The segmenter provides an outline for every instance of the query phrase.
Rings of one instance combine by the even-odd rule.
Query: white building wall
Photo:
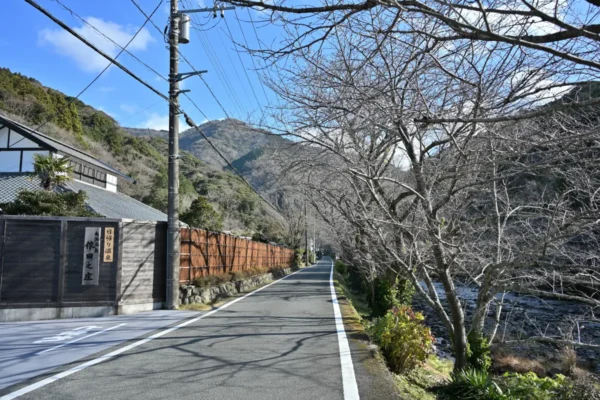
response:
[[[112,192],[117,192],[117,177],[109,174],[107,174],[106,181],[106,190],[108,190]]]

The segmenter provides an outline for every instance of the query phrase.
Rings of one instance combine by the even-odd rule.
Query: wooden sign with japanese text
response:
[[[103,262],[113,262],[114,249],[113,245],[114,245],[114,227],[106,227],[104,230],[104,243]]]
[[[101,227],[85,227],[84,250],[82,280],[82,285],[98,285],[99,277],[100,248],[101,238]]]

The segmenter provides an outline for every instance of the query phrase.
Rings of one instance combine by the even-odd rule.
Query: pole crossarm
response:
[[[224,7],[210,7],[195,9],[186,9],[178,12],[177,14],[180,15],[192,13],[209,12],[226,11],[230,10],[234,10],[236,8],[233,6],[228,6]]]
[[[206,70],[202,70],[200,71],[188,72],[182,73],[178,73],[175,77],[176,81],[179,82],[188,78],[192,76],[199,75],[209,72]]]

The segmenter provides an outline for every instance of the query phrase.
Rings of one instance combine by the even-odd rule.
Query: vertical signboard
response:
[[[103,262],[113,262],[114,248],[113,249],[114,242],[114,227],[106,227],[104,230],[104,243]]]
[[[101,227],[85,227],[84,250],[83,266],[82,277],[82,285],[98,285],[99,275],[100,250],[101,234]]]

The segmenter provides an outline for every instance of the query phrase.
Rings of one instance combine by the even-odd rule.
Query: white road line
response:
[[[342,373],[344,400],[358,400],[360,399],[349,345],[344,327],[343,320],[336,294],[333,278],[334,265],[332,260],[331,266],[330,279],[330,286],[335,320],[339,345],[340,358]]]
[[[103,362],[123,353],[147,343],[157,338],[161,337],[181,328],[214,314],[219,311],[224,309],[256,293],[297,273],[312,267],[312,266],[295,272],[262,287],[254,291],[221,306],[207,313],[186,321],[173,327],[166,329],[144,339],[138,341],[97,358],[89,361],[50,377],[39,381],[23,388],[0,397],[0,400],[11,400],[50,384],[87,368]]]
[[[118,328],[124,325],[127,325],[127,323],[121,323],[121,324],[111,327],[105,329],[82,337],[63,344],[55,346],[39,352],[35,355],[40,355],[49,352],[63,347],[68,345],[82,340],[102,333]]]

